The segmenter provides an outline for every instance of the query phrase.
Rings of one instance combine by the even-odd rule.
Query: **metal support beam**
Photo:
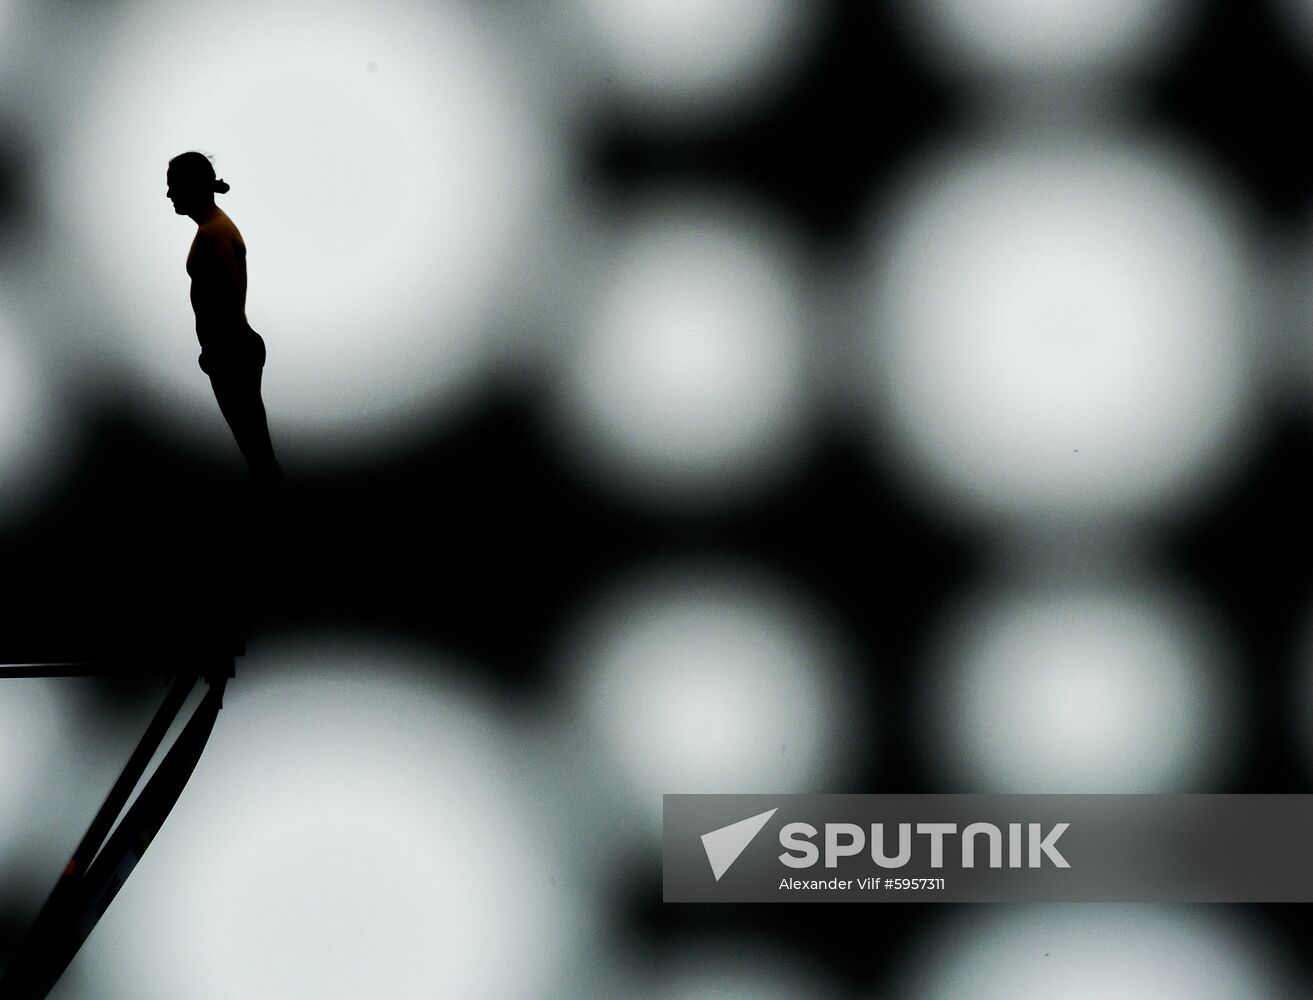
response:
[[[61,875],[9,968],[0,977],[0,1000],[42,1000],[56,983],[164,823],[198,763],[219,712],[227,679],[235,674],[235,660],[218,658],[179,674]],[[112,834],[110,830],[201,675],[210,687],[195,712]],[[103,664],[30,664],[4,667],[12,672],[32,668],[49,672],[0,673],[0,677],[96,676],[112,670],[86,670]]]

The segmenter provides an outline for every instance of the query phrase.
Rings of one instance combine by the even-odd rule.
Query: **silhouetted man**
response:
[[[185,152],[168,162],[166,194],[177,214],[189,216],[198,226],[185,266],[191,278],[190,298],[196,319],[196,332],[201,348],[198,364],[210,379],[217,402],[252,473],[255,484],[263,491],[273,491],[281,481],[281,472],[273,450],[260,388],[266,354],[264,340],[250,327],[244,311],[247,286],[245,241],[231,219],[214,202],[214,193],[226,193],[231,187],[216,176],[209,158],[198,152]]]

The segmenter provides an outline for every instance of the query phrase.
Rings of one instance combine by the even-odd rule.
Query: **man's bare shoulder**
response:
[[[207,222],[198,227],[194,243],[194,247],[208,251],[214,251],[224,254],[234,253],[240,256],[245,254],[245,244],[240,232],[230,219],[224,216]]]

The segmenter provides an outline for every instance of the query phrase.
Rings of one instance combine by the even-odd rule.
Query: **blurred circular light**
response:
[[[1190,162],[1152,147],[1107,139],[1036,135],[1005,144],[953,151],[922,164],[909,189],[895,193],[870,260],[866,382],[872,430],[905,477],[951,512],[1074,524],[1144,514],[1199,500],[1215,476],[1235,460],[1252,390],[1246,257],[1228,205]]]
[[[904,14],[919,38],[946,71],[955,72],[964,66],[994,72],[1054,77],[1099,72],[1105,73],[1149,65],[1179,37],[1194,4],[1177,0],[1101,0],[1097,3],[1065,0],[903,0]]]
[[[1296,30],[1294,40],[1306,56],[1313,57],[1313,0],[1276,0],[1276,7]]]
[[[1013,793],[1133,793],[1205,791],[1234,760],[1240,729],[1237,706],[1223,674],[1215,625],[1179,595],[1146,587],[1082,588],[1045,583],[1007,593],[978,594],[956,610],[939,637],[939,649],[922,693],[931,739],[931,763],[952,790]]]
[[[897,994],[912,1000],[970,997],[986,1000],[1097,1000],[1114,997],[1160,1000],[1248,1000],[1255,997],[1279,998],[1287,996],[1287,960],[1263,943],[1253,925],[1197,908],[1104,905],[971,908],[938,923],[920,948],[911,950],[905,973],[906,988]]]
[[[859,706],[851,658],[831,626],[805,600],[769,578],[743,568],[669,565],[637,576],[600,594],[575,626],[563,657],[584,732],[598,771],[610,775],[616,794],[630,802],[629,814],[649,831],[660,829],[662,793],[778,793],[832,790],[867,747],[869,728]]]
[[[0,679],[0,860],[18,854],[35,832],[33,805],[44,797],[38,792],[51,787],[51,764],[62,756],[67,704],[60,696],[59,682],[45,679]]]
[[[548,995],[574,961],[577,912],[550,880],[556,860],[545,853],[534,789],[521,780],[520,761],[482,694],[444,679],[421,655],[361,643],[271,647],[248,661],[227,692],[214,734],[191,782],[156,841],[78,957],[107,995],[153,998],[243,997],[258,1000],[292,997],[499,998]]]
[[[732,951],[706,946],[680,952],[655,990],[655,1000],[803,1000],[807,998],[824,998],[838,995],[837,983],[829,982],[822,971],[794,955],[785,961],[777,948],[760,945],[756,948]]]
[[[26,339],[19,339],[0,314],[0,525],[30,509],[32,503],[51,487],[67,464],[69,447],[69,421],[55,404],[55,391]]]
[[[605,59],[606,82],[619,86],[630,110],[651,124],[684,126],[723,119],[728,115],[760,103],[784,85],[808,53],[815,38],[820,5],[778,0],[573,0],[581,5]]]
[[[393,445],[466,392],[500,349],[491,340],[506,286],[514,286],[555,175],[558,151],[521,89],[512,49],[467,6],[364,2],[265,4],[242,0],[215,16],[171,3],[131,4],[104,45],[107,66],[87,76],[95,85],[46,193],[65,221],[71,254],[100,281],[106,316],[118,321],[110,340],[128,364],[144,370],[146,404],[168,404],[171,424],[180,413],[213,415],[209,384],[199,370],[183,265],[195,227],[164,199],[168,159],[193,147],[214,155],[218,173],[233,186],[218,202],[242,230],[248,246],[248,317],[268,343],[265,398],[275,439],[319,456]]]
[[[805,998],[828,998],[840,995],[839,988],[822,966],[778,941],[745,940],[716,933],[702,927],[697,942],[678,942],[663,944],[659,955],[653,955],[648,942],[631,938],[619,948],[596,949],[574,996],[624,997],[636,1000],[801,1000]]]
[[[748,208],[708,197],[669,195],[651,200],[635,217],[611,261],[584,292],[575,342],[567,347],[553,405],[561,443],[594,475],[636,501],[661,506],[713,504],[766,490],[787,468],[805,438],[809,386],[802,279],[791,236]]]

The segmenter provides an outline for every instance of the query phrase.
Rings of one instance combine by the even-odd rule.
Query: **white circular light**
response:
[[[13,14],[15,4],[10,0],[0,0],[0,53],[3,53],[8,46],[7,43],[9,39],[9,22]]]
[[[738,567],[669,566],[645,573],[600,595],[575,627],[563,658],[584,731],[596,736],[587,742],[598,771],[607,772],[638,824],[659,830],[662,793],[757,793],[825,790],[861,758],[870,732],[860,715],[851,663],[830,625],[802,598],[768,578]]]
[[[837,996],[837,984],[828,981],[823,971],[797,956],[782,957],[778,950],[764,947],[727,951],[721,947],[705,946],[683,950],[655,991],[655,1000],[799,1000]]]
[[[554,405],[561,441],[589,471],[635,500],[656,505],[707,505],[762,491],[784,472],[805,438],[809,381],[802,279],[790,236],[748,208],[708,197],[671,195],[651,200],[635,217],[609,265],[584,290],[576,341],[567,347]]]
[[[248,249],[248,318],[269,344],[263,389],[276,443],[328,455],[395,443],[467,391],[500,349],[491,340],[506,285],[514,286],[556,171],[558,150],[520,89],[511,48],[468,7],[393,3],[259,4],[252,1],[226,6],[221,17],[154,1],[132,5],[106,45],[106,62],[51,179],[47,198],[62,215],[80,265],[97,276],[116,326],[108,340],[149,384],[146,404],[168,404],[172,424],[180,413],[213,415],[208,381],[199,370],[183,265],[195,228],[164,199],[168,159],[190,148],[210,153],[233,190],[217,199],[244,234]]]
[[[907,19],[925,44],[951,73],[964,65],[991,71],[1056,76],[1094,71],[1109,72],[1146,65],[1161,54],[1179,34],[1192,5],[1178,0],[1102,0],[1098,3],[1084,3],[1079,0],[918,0],[904,3]]]
[[[870,262],[866,381],[873,432],[907,478],[950,511],[1065,523],[1140,515],[1197,500],[1219,473],[1236,460],[1253,386],[1245,257],[1229,206],[1189,162],[1161,150],[1120,140],[1037,135],[973,149],[951,151],[922,165],[909,189],[896,193]]]
[[[473,1000],[548,994],[574,961],[577,905],[550,882],[559,860],[548,855],[538,826],[541,810],[520,768],[520,758],[480,692],[438,678],[434,665],[415,653],[360,644],[274,646],[244,661],[240,676],[230,683],[214,733],[193,778],[163,829],[77,959],[107,994],[140,997],[346,998],[370,992],[397,998],[467,997]]]
[[[932,763],[952,790],[1021,793],[1131,793],[1205,791],[1234,759],[1240,730],[1237,706],[1222,672],[1215,626],[1197,609],[1176,595],[1145,587],[1082,588],[1045,583],[1003,594],[979,595],[957,610],[940,637],[940,648],[923,692]]]
[[[96,813],[155,708],[149,705],[144,716],[127,702],[109,705],[86,680],[62,678],[0,678],[0,882],[7,921],[22,926],[33,920],[67,864],[79,836]]]
[[[760,102],[784,83],[809,52],[816,33],[818,6],[781,0],[573,0],[581,4],[605,58],[606,81],[619,85],[631,109],[652,124],[686,125],[719,120],[740,109]]]
[[[1196,909],[1097,904],[1078,906],[1018,906],[969,909],[961,916],[940,921],[921,947],[911,951],[899,995],[912,1000],[968,997],[991,1000],[1100,1000],[1113,997],[1165,1000],[1247,1000],[1254,997],[1283,998],[1289,983],[1288,961],[1262,942],[1255,928],[1245,922]]]
[[[13,0],[0,0],[0,52],[4,49],[10,37],[11,27],[10,22],[14,15],[16,4]]]
[[[18,337],[7,324],[6,317],[0,314],[0,524],[23,513],[53,484],[67,464],[69,448],[69,421],[54,404],[55,390],[30,343]]]
[[[827,998],[840,995],[839,987],[824,968],[802,953],[792,951],[778,942],[749,941],[714,934],[702,927],[697,942],[675,942],[663,949],[663,956],[656,962],[642,950],[647,943],[633,939],[619,948],[596,950],[590,964],[585,967],[573,996],[624,997],[636,1000],[801,1000],[814,997]]]
[[[46,815],[38,826],[33,808],[40,802],[49,802],[49,796],[40,793],[54,788],[65,775],[63,769],[55,765],[66,752],[63,742],[67,734],[67,703],[60,698],[59,682],[45,679],[0,679],[0,859],[27,853],[24,849],[37,836],[49,836],[50,831],[44,829]],[[53,878],[58,872],[45,873]]]

